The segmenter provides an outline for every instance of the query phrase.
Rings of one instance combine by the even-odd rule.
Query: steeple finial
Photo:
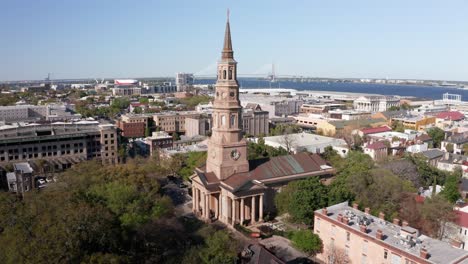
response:
[[[231,40],[230,25],[229,20],[230,12],[228,8],[227,10],[227,19],[225,32],[224,43],[222,54],[222,58],[225,59],[233,59],[232,41]]]

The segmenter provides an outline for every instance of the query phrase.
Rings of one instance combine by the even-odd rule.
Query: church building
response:
[[[243,138],[242,125],[242,109],[239,99],[239,87],[237,79],[237,63],[234,59],[234,53],[232,47],[229,18],[226,25],[222,55],[217,68],[217,79],[213,109],[212,135],[208,144],[208,153],[206,165],[195,170],[195,174],[191,177],[192,183],[193,211],[200,218],[207,221],[213,221],[218,220],[228,225],[239,224],[243,225],[261,222],[266,213],[275,210],[274,201],[275,193],[290,181],[311,177],[324,178],[332,176],[335,172],[319,155],[306,153],[254,160],[248,161],[247,156],[247,141]]]

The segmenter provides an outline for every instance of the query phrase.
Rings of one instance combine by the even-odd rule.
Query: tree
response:
[[[463,144],[462,148],[463,152],[462,154],[467,155],[468,155],[468,144]]]
[[[323,250],[323,243],[319,236],[315,234],[310,230],[300,230],[294,232],[291,239],[292,243],[293,246],[299,250],[300,250],[312,256],[316,255],[317,253],[321,253]]]
[[[314,217],[314,211],[320,208],[324,207],[328,204],[327,191],[327,187],[322,184],[317,178],[311,177],[311,178],[291,182],[286,186],[282,188],[281,192],[276,195],[275,200],[276,206],[280,213],[288,213],[290,216],[292,221],[307,224],[312,224]]]
[[[447,152],[452,153],[454,152],[454,145],[451,143],[449,143],[445,145],[445,148]]]
[[[350,260],[346,252],[343,248],[340,248],[333,245],[335,244],[329,244],[325,250],[325,254],[327,258],[329,264],[345,264],[350,263]]]
[[[440,194],[441,195],[448,201],[452,203],[454,203],[461,197],[459,191],[459,178],[455,175],[451,175],[446,178],[446,179],[444,187]]]
[[[236,262],[237,256],[237,250],[238,246],[235,241],[236,240],[231,239],[227,233],[223,231],[217,231],[212,235],[207,238],[206,242],[206,246],[200,250],[199,255],[201,263],[208,264],[231,264]]]
[[[138,114],[142,114],[143,112],[142,108],[138,106],[134,108],[133,109],[133,113]]]
[[[392,130],[393,130],[397,132],[404,132],[405,127],[404,126],[402,122],[400,121],[393,121],[392,124]]]
[[[445,136],[445,132],[441,129],[437,127],[433,127],[427,130],[428,135],[432,138],[434,146],[436,147],[440,147],[441,141],[444,140]]]
[[[296,142],[295,137],[288,133],[285,133],[285,134],[281,136],[280,142],[285,148],[288,153],[291,153],[293,148],[296,146]]]
[[[271,136],[275,136],[287,134],[297,133],[301,132],[301,128],[298,125],[294,124],[282,124],[278,125],[269,131]]]
[[[433,196],[434,197],[426,199],[423,205],[422,210],[422,215],[424,220],[423,231],[429,234],[433,237],[438,239],[442,239],[444,237],[446,224],[448,222],[454,221],[456,219],[456,215],[453,210],[453,205],[440,195]]]

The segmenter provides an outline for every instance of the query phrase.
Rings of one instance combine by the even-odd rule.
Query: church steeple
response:
[[[250,171],[247,159],[247,142],[243,139],[242,132],[242,109],[239,99],[239,88],[237,80],[237,63],[234,59],[232,45],[229,18],[229,10],[228,15],[222,53],[222,57],[218,64],[217,77],[212,117],[213,118],[212,129],[212,135],[208,144],[208,155],[206,171],[212,172],[221,180],[225,179],[230,176],[236,173],[242,173]]]
[[[233,59],[233,53],[231,36],[229,18],[229,9],[228,9],[226,26],[224,39],[224,43],[222,53],[222,59]]]

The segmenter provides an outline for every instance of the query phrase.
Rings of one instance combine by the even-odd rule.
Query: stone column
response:
[[[259,197],[259,221],[262,222],[263,220],[263,200],[264,196],[262,193]]]
[[[196,188],[194,187],[192,187],[192,210],[195,214],[196,210]]]
[[[256,215],[256,211],[255,196],[252,196],[251,199],[251,224],[254,224],[255,222]]]
[[[206,196],[204,192],[202,194],[201,192],[202,204],[202,218],[207,218],[205,217],[206,213]]]
[[[244,198],[241,198],[240,205],[240,224],[243,225],[244,219],[244,210],[245,212],[244,203]]]
[[[218,198],[215,197],[215,218],[217,218],[218,220],[219,216],[219,212],[220,200],[220,196],[216,197]]]
[[[205,194],[205,218],[208,219],[210,218],[210,194]]]
[[[235,223],[236,214],[235,205],[235,200],[233,199],[231,199],[232,212],[231,219],[231,224],[234,225]]]

